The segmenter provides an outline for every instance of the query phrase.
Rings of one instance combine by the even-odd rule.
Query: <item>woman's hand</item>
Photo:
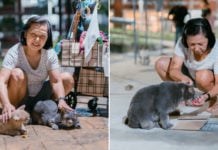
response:
[[[12,115],[12,112],[15,111],[15,107],[11,104],[9,103],[3,106],[2,115],[2,122],[5,123],[9,120],[7,119],[10,119]]]
[[[207,94],[203,94],[197,98],[195,98],[192,102],[192,106],[202,106],[208,98],[209,98]]]
[[[185,78],[184,76],[181,80],[181,82],[191,85],[193,85],[194,84],[192,79],[190,79],[190,78],[185,76]]]
[[[58,104],[58,108],[63,111],[67,110],[71,111],[75,111],[64,101],[66,100],[61,100],[63,99],[59,100]]]

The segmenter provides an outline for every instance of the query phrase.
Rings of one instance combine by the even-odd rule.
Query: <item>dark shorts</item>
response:
[[[187,67],[183,64],[181,72],[186,75],[190,78],[191,78],[195,86],[195,80],[194,80],[189,72]]]
[[[28,90],[26,95],[23,99],[19,106],[23,105],[24,104],[26,106],[25,109],[27,111],[30,113],[31,113],[35,105],[38,101],[49,100],[47,99],[52,99],[52,95],[53,95],[51,86],[49,81],[45,81],[41,89],[38,94],[34,97],[32,97],[28,96]]]

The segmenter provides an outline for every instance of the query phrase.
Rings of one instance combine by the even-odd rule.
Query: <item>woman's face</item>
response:
[[[34,51],[37,51],[43,48],[48,38],[48,32],[47,34],[48,29],[47,24],[32,24],[30,28],[27,31],[25,37],[26,35],[26,41],[28,49],[30,49]]]
[[[201,55],[205,53],[207,51],[208,43],[208,39],[204,36],[205,35],[201,33],[193,36],[188,35],[190,36],[187,36],[187,43],[188,47],[193,53],[197,55]]]

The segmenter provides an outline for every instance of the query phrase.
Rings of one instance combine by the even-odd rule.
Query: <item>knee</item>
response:
[[[163,70],[161,69],[168,70],[165,68],[168,68],[170,62],[170,58],[166,57],[162,57],[158,58],[155,62],[155,67],[156,71]]]
[[[21,82],[22,82],[22,83],[26,81],[26,75],[23,70],[20,69],[20,68],[16,68],[12,70],[11,74],[11,78],[9,78],[15,82],[19,82],[17,83]]]
[[[161,63],[162,65],[163,59],[161,56],[160,58],[155,61],[155,69],[158,70],[156,69],[160,68]]]
[[[62,79],[64,86],[69,88],[73,88],[74,84],[74,80],[73,76],[69,73],[65,72],[66,73],[62,73]]]
[[[201,89],[205,89],[207,90],[211,89],[214,84],[214,80],[215,81],[213,72],[208,70],[203,70],[196,72],[195,78],[196,84],[197,87]]]

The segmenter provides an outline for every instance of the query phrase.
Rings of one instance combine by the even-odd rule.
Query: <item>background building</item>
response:
[[[170,8],[171,8],[176,5],[182,5],[187,7],[192,18],[201,16],[202,2],[202,0],[135,0],[137,1],[129,0],[112,0],[110,4],[110,18],[117,17],[122,17],[128,19],[132,19],[134,18],[133,13],[134,6],[135,4],[136,14],[136,26],[137,30],[143,31],[154,32],[160,32],[162,27],[164,28],[163,30],[167,32],[170,31],[174,31],[174,29],[171,23],[167,18],[168,13]],[[217,12],[218,2],[215,0],[208,0],[209,6],[211,9],[214,15],[215,19],[215,30],[213,31],[217,32],[218,22],[218,16]],[[116,23],[111,23],[109,28],[113,28]],[[128,26],[127,24],[127,29],[133,29],[133,26]]]
[[[166,45],[169,46],[169,44],[165,44],[169,41],[174,41],[175,37],[175,31],[176,29],[173,23],[168,17],[169,10],[176,5],[185,6],[188,8],[189,16],[190,18],[201,17],[201,13],[203,8],[202,4],[204,0],[112,0],[110,3],[110,35],[111,51],[114,52],[135,51],[135,56],[136,58],[140,50],[162,50]],[[214,0],[208,0],[209,5],[207,6],[212,10],[213,20],[213,30],[217,38],[218,36],[218,14],[217,10],[218,6],[218,1]]]
[[[39,15],[47,17],[51,23],[53,27],[53,36],[54,44],[61,39],[66,38],[70,28],[71,23],[76,12],[73,9],[73,3],[78,1],[76,0],[0,0],[0,53],[3,53],[10,47],[15,43],[19,41],[20,31],[24,22],[32,15]],[[108,0],[101,0],[100,3],[101,7],[98,11],[98,16],[99,26],[100,30],[102,30],[106,33],[108,33]],[[97,2],[94,0],[86,0],[94,5]]]

